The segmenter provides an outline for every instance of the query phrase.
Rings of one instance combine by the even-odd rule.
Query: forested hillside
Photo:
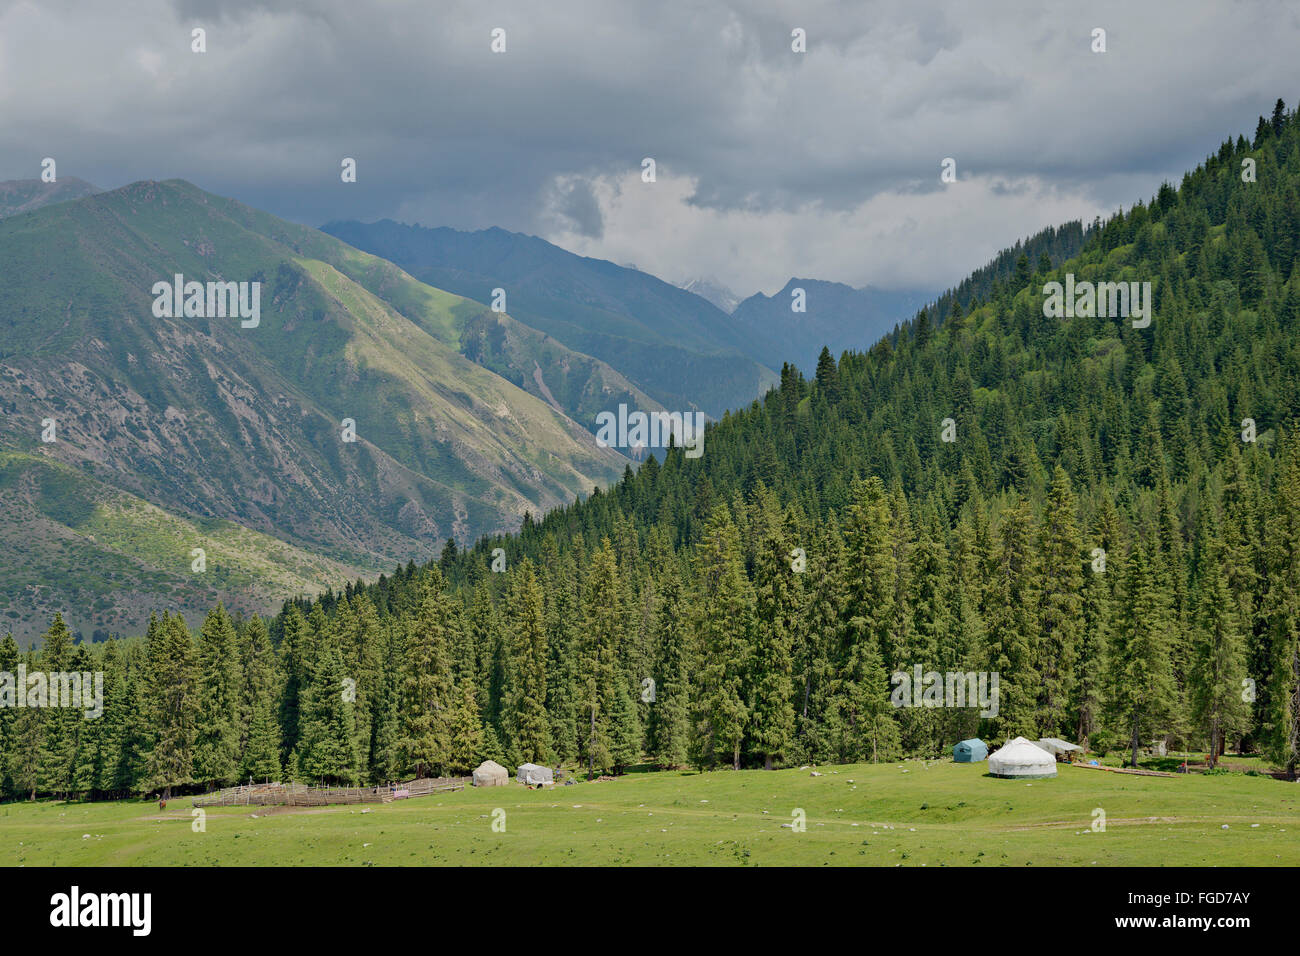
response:
[[[7,792],[108,792],[286,774],[335,781],[465,771],[484,756],[619,769],[646,759],[660,765],[746,766],[936,755],[963,736],[1056,735],[1130,753],[1158,738],[1198,749],[1255,748],[1294,773],[1300,738],[1300,352],[1300,120],[1280,104],[1252,137],[1230,140],[1182,182],[1090,229],[1072,260],[1016,255],[1015,266],[960,287],[935,317],[926,312],[865,353],[823,354],[812,380],[787,367],[778,389],[708,429],[701,459],[670,452],[609,489],[525,523],[519,534],[446,549],[439,562],[287,608],[268,626],[211,613],[196,636],[175,616],[159,618],[144,642],[72,647],[59,620],[27,667],[88,669],[97,653],[106,671],[104,719],[84,722],[72,711],[0,710]],[[1044,284],[1074,281],[1152,282],[1156,307],[1146,328],[1127,318],[1045,318]],[[891,706],[891,673],[924,670],[998,673],[999,712],[984,719],[972,708]],[[0,670],[15,669],[20,649],[0,644]]]

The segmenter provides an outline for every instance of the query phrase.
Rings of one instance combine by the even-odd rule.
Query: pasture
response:
[[[630,773],[616,780],[530,791],[520,785],[475,789],[378,805],[311,808],[214,808],[206,811],[205,832],[194,832],[190,797],[177,797],[162,812],[151,802],[71,803],[48,801],[0,804],[0,864],[110,866],[157,865],[222,866],[600,865],[1097,866],[1300,866],[1300,785],[1239,773],[1147,778],[1064,766],[1056,779],[1021,781],[988,778],[985,764],[912,761],[877,765],[824,766],[809,770]],[[1097,809],[1105,813],[1105,831],[1093,829]],[[807,828],[793,827],[802,809]]]

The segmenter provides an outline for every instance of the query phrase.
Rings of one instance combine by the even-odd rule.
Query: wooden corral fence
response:
[[[471,777],[446,777],[442,778],[423,778],[402,783],[368,788],[346,787],[311,787],[300,784],[266,783],[232,787],[194,798],[193,807],[223,806],[319,806],[343,804],[385,803],[396,800],[464,789],[471,781]]]
[[[1177,777],[1179,774],[1127,767],[1116,767],[1090,764],[1082,762],[1074,762],[1072,766],[1088,769],[1135,775],[1162,777]]]

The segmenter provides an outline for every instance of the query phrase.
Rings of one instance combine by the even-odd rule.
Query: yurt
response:
[[[953,758],[955,762],[981,762],[988,756],[988,747],[983,741],[977,738],[971,738],[957,743],[953,749]]]
[[[525,763],[518,768],[516,780],[521,783],[531,786],[554,783],[553,771],[549,768],[529,763]]]
[[[492,786],[504,786],[508,784],[509,780],[508,770],[503,766],[491,760],[486,760],[475,769],[472,774],[473,785],[477,787]]]
[[[1057,774],[1056,760],[1052,754],[1023,737],[1017,737],[989,756],[988,763],[990,774],[997,777],[1020,779],[1054,778]]]

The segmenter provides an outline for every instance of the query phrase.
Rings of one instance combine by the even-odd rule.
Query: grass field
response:
[[[916,763],[822,767],[818,778],[806,770],[629,774],[617,780],[531,791],[514,784],[363,807],[208,809],[205,832],[193,833],[189,798],[172,799],[165,813],[143,801],[85,804],[43,801],[0,805],[0,863],[7,865],[617,865],[816,865],[937,866],[1300,865],[1300,785],[1240,774],[1152,778],[1065,767],[1055,779],[1028,782],[988,778],[984,764]],[[785,827],[797,807],[806,813],[806,831]],[[1106,832],[1092,831],[1095,807],[1106,812]],[[496,809],[505,811],[505,832],[493,832]]]

